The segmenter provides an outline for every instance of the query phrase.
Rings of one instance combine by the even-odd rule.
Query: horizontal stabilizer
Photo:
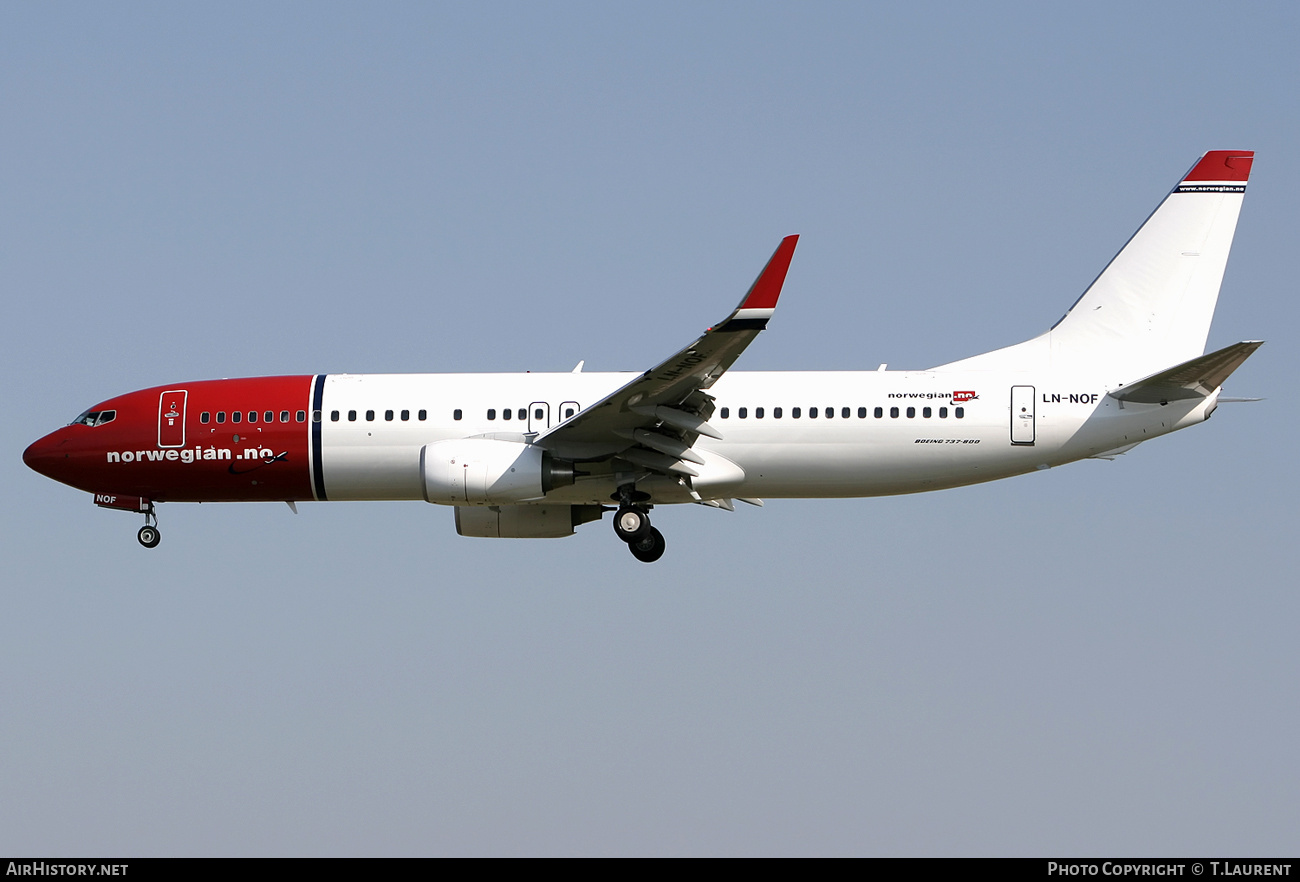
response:
[[[1169,401],[1209,397],[1256,349],[1263,345],[1263,341],[1244,341],[1196,358],[1110,392],[1110,396],[1118,400],[1149,404],[1163,404]]]

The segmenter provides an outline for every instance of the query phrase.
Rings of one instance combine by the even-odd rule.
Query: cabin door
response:
[[[185,446],[185,416],[187,397],[187,390],[168,390],[161,393],[160,400],[158,422],[158,447],[163,448],[179,448]]]
[[[1012,445],[1032,446],[1035,442],[1035,386],[1012,386],[1011,391],[1010,437]]]

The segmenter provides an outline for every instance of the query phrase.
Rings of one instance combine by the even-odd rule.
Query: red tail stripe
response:
[[[1186,176],[1185,181],[1248,181],[1254,155],[1254,151],[1232,151],[1225,150],[1208,152]]]

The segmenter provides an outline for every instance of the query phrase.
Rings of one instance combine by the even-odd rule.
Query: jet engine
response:
[[[431,503],[457,505],[481,505],[539,500],[555,487],[574,484],[574,465],[553,458],[549,452],[528,443],[484,438],[470,438],[435,442],[421,448],[420,461],[425,500]]]

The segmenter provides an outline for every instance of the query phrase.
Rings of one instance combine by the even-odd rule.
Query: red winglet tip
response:
[[[770,309],[776,306],[799,236],[795,234],[784,238],[756,280],[739,308]]]
[[[1221,150],[1207,152],[1183,180],[1188,181],[1248,181],[1255,151],[1241,151]]]

